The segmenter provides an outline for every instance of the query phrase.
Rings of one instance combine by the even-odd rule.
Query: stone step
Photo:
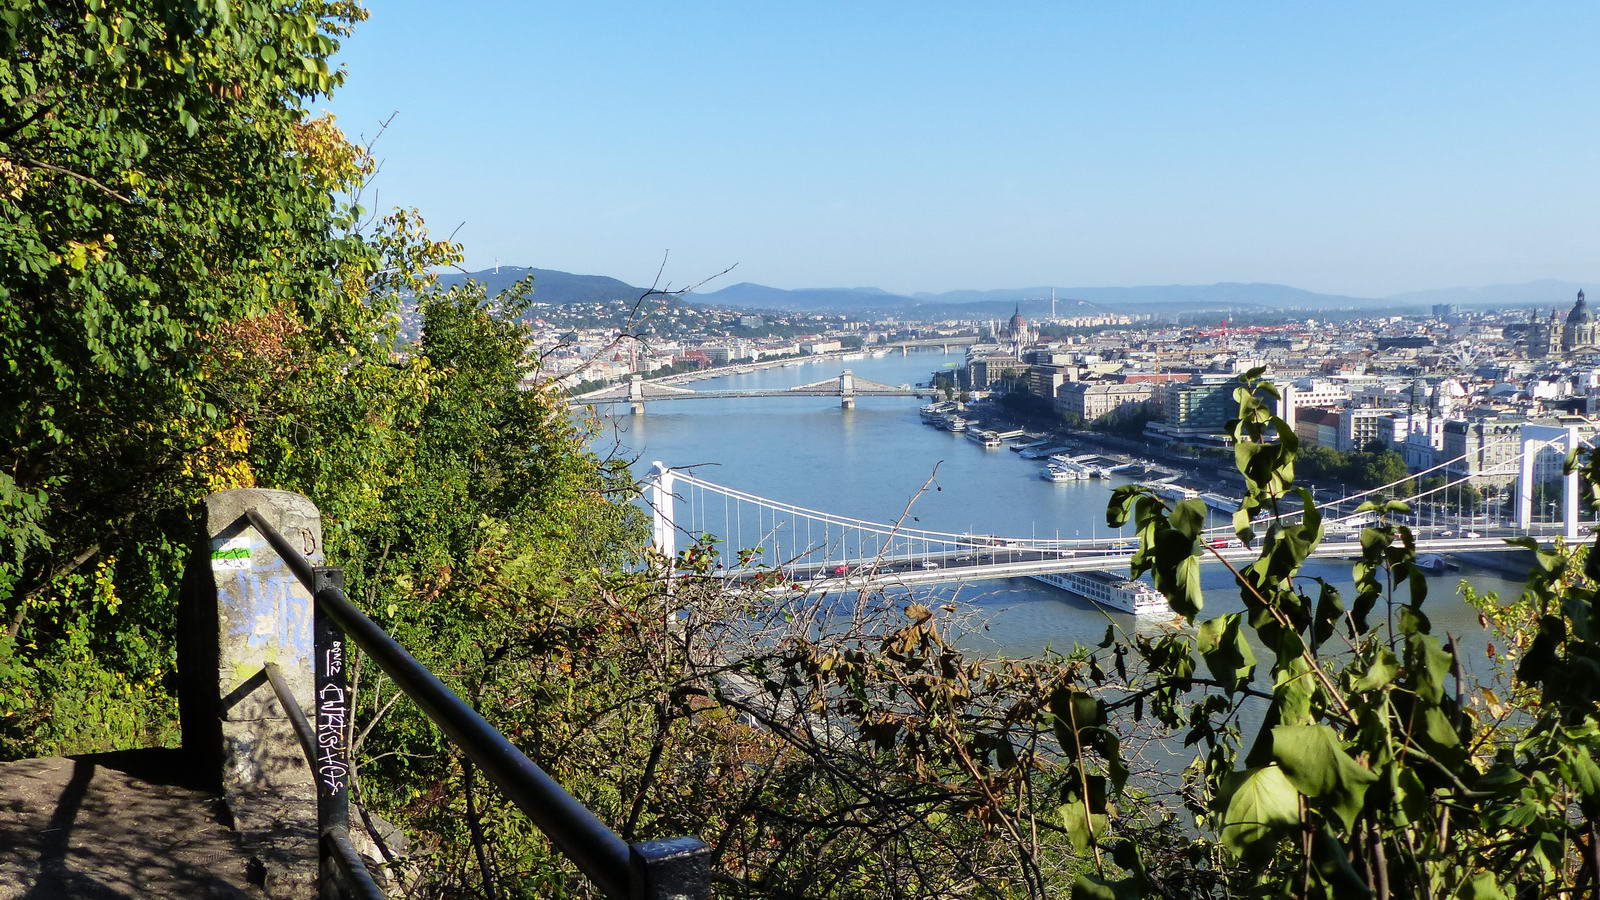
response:
[[[30,900],[124,898],[263,898],[249,853],[243,851],[217,796],[198,788],[182,750],[152,749],[0,763],[0,900]]]

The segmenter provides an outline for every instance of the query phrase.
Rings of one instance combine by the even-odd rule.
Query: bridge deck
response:
[[[613,394],[605,396],[583,396],[572,398],[573,402],[583,404],[668,401],[681,400],[768,398],[773,397],[817,397],[838,398],[843,396],[839,391],[783,389],[767,390],[727,390],[699,391],[677,394],[646,394],[641,397],[631,398],[625,394]],[[939,394],[932,389],[914,389],[905,390],[899,389],[880,390],[874,389],[864,390],[858,389],[851,395],[858,398],[873,397],[932,397]]]
[[[889,556],[806,565],[791,565],[780,567],[787,580],[819,590],[859,589],[888,584],[911,586],[1024,576],[1037,574],[1102,570],[1126,573],[1131,553],[1125,550],[1082,550],[1072,551],[988,548],[984,549],[943,550],[909,556]],[[1418,553],[1446,553],[1454,551],[1499,552],[1520,550],[1497,537],[1428,539],[1417,542]],[[1313,558],[1358,557],[1363,550],[1358,540],[1351,539],[1319,544]],[[1235,565],[1246,564],[1259,557],[1259,548],[1218,548],[1222,558]],[[1199,557],[1202,563],[1217,563],[1216,555],[1208,551]]]

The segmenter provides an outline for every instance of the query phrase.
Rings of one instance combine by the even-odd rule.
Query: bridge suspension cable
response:
[[[878,522],[776,500],[657,464],[658,484],[668,489],[653,493],[659,546],[664,533],[675,533],[696,541],[710,536],[719,566],[727,572],[750,571],[763,567],[803,577],[842,575],[860,570],[906,572],[921,568],[922,581],[933,577],[928,570],[954,568],[976,577],[988,570],[1002,575],[1021,567],[1027,569],[1115,568],[1133,548],[1131,536],[1120,533],[1090,538],[1013,537],[929,529],[900,522]],[[1460,463],[1475,454],[1489,454],[1515,439],[1508,437],[1387,484],[1316,504],[1318,510],[1333,510],[1327,525],[1350,524],[1371,514],[1342,511],[1341,507],[1403,485],[1413,488],[1401,499],[1417,503],[1443,496],[1451,513],[1435,520],[1418,539],[1454,549],[1499,549],[1500,538],[1485,538],[1460,523],[1487,528],[1513,528],[1502,500],[1497,513],[1479,514],[1464,492],[1474,479],[1517,472],[1528,478],[1532,458],[1572,438],[1560,436],[1546,440],[1523,440],[1521,453],[1426,489],[1420,488],[1420,479]],[[1205,529],[1208,542],[1233,531],[1231,524]],[[1425,510],[1420,505],[1412,511],[1415,526],[1425,526]],[[1575,504],[1570,504],[1564,525],[1571,536]],[[1448,502],[1451,490],[1458,491],[1455,503]],[[1284,513],[1292,521],[1300,509]]]

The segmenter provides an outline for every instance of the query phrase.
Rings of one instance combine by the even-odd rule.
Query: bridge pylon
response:
[[[632,415],[643,415],[645,411],[642,375],[633,374],[630,379],[628,393],[629,408]]]
[[[844,409],[853,409],[855,405],[855,385],[852,370],[846,368],[841,374],[839,380],[839,387],[841,400],[839,405]]]
[[[1575,427],[1526,424],[1520,430],[1521,451],[1517,497],[1517,528],[1524,532],[1532,528],[1534,482],[1537,456],[1546,447],[1554,446],[1569,454],[1583,443]],[[1561,484],[1562,533],[1569,541],[1580,538],[1579,505],[1580,495],[1579,474],[1575,471],[1562,475]]]
[[[644,480],[645,498],[651,509],[653,547],[667,558],[670,572],[670,563],[676,556],[676,533],[674,483],[675,477],[672,469],[660,461],[653,461],[648,474]]]

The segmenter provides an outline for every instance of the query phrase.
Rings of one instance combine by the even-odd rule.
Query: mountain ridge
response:
[[[1502,304],[1553,306],[1568,303],[1582,284],[1549,279],[1518,283],[1412,291],[1381,297],[1364,297],[1316,292],[1283,284],[1260,282],[1083,287],[1041,286],[1019,288],[971,289],[900,294],[871,286],[785,289],[752,282],[741,282],[711,291],[684,295],[686,301],[702,305],[801,312],[859,313],[873,311],[898,314],[994,316],[1004,306],[1026,305],[1033,310],[1048,310],[1051,291],[1055,290],[1057,310],[1177,311],[1367,309],[1428,306],[1439,302],[1474,306]],[[516,266],[503,266],[469,273],[454,272],[440,275],[440,283],[452,287],[470,278],[482,282],[492,296],[529,274],[534,275],[533,300],[560,305],[636,298],[647,290],[610,276],[576,274],[558,270]]]

